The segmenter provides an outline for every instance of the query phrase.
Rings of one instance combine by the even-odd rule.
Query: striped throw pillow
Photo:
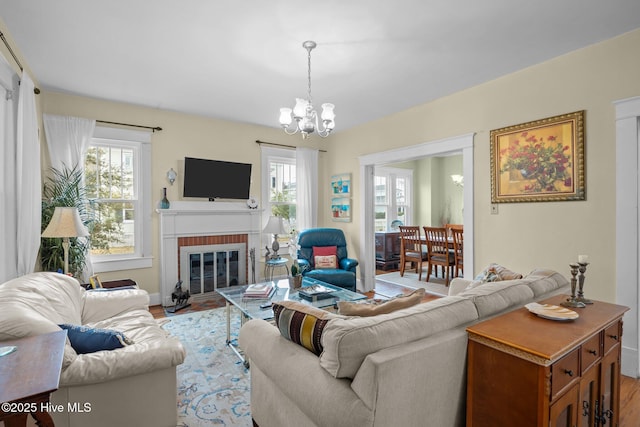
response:
[[[273,304],[273,309],[276,324],[282,336],[287,339],[303,347],[319,356],[323,350],[321,339],[323,330],[329,320],[336,317],[329,312],[295,301],[281,301]]]

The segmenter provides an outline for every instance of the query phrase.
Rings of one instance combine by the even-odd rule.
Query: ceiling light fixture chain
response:
[[[285,133],[289,134],[302,133],[303,138],[306,139],[308,135],[315,132],[322,137],[327,137],[335,127],[335,120],[334,105],[329,103],[322,104],[322,112],[320,116],[325,129],[320,129],[317,112],[313,108],[311,92],[311,51],[318,45],[313,41],[306,41],[301,45],[307,50],[308,56],[308,99],[297,98],[294,108],[281,108],[279,121]],[[295,120],[295,124],[291,126]]]

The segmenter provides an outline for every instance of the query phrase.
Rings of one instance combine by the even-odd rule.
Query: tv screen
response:
[[[216,198],[237,199],[248,199],[249,197],[252,164],[248,164],[204,159],[185,157],[184,188],[184,197],[207,198],[212,199]]]

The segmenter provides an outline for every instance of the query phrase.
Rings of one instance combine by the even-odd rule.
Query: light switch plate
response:
[[[496,215],[498,214],[498,204],[494,203],[492,204],[491,205],[491,214]]]

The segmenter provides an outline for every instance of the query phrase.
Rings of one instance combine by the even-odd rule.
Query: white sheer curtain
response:
[[[0,243],[0,283],[13,278],[17,277],[17,237],[16,233],[17,227],[16,172],[16,113],[18,94],[18,77],[0,53]]]
[[[296,148],[296,177],[297,207],[296,218],[298,231],[316,227],[317,223],[318,191],[318,150],[307,148]]]
[[[72,169],[76,167],[80,170],[84,171],[84,156],[93,136],[96,122],[94,119],[89,119],[74,117],[44,114],[43,118],[48,149],[51,161],[51,166],[56,169],[61,170],[65,168]],[[86,279],[93,274],[93,269],[90,254],[86,253],[86,266],[83,274]]]
[[[95,120],[82,118],[44,114],[43,117],[48,149],[51,161],[51,166],[56,169],[61,170],[65,167],[71,169],[77,165],[82,169],[84,162],[84,155],[93,135],[95,127]]]
[[[23,71],[20,85],[17,118],[17,148],[16,153],[17,175],[17,275],[23,275],[34,271],[40,245],[41,223],[41,177],[39,135],[34,88],[34,83],[27,74]]]

